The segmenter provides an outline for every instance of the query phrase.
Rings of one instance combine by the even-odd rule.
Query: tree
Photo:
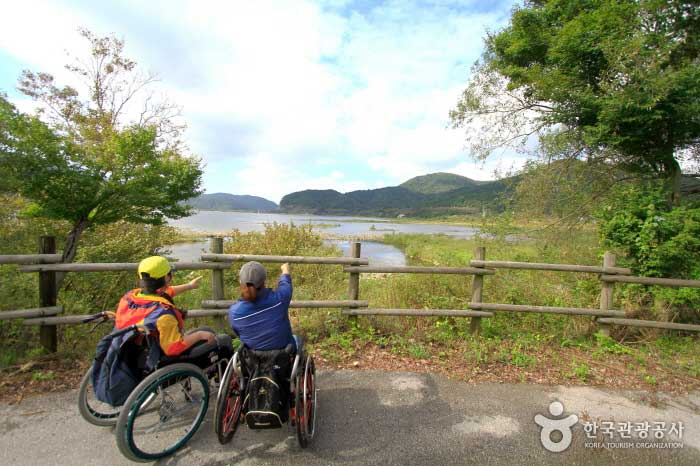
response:
[[[51,74],[24,71],[18,89],[44,105],[37,116],[28,116],[18,111],[0,94],[0,174],[11,181],[9,186],[33,202],[30,213],[51,218],[68,220],[72,225],[63,252],[64,262],[71,262],[75,256],[82,232],[94,225],[107,224],[120,220],[148,224],[162,224],[166,217],[178,218],[189,214],[189,209],[180,203],[199,194],[202,173],[199,159],[189,156],[179,137],[182,126],[176,123],[177,107],[165,102],[154,104],[153,94],[145,94],[140,102],[142,106],[137,121],[125,121],[129,105],[137,103],[135,96],[155,79],[151,76],[143,76],[137,72],[135,62],[123,57],[123,42],[113,37],[100,38],[85,30],[80,32],[91,44],[90,60],[66,66],[85,81],[89,89],[89,99],[81,100],[77,91],[69,86],[57,87]]]
[[[487,36],[485,53],[474,69],[474,76],[450,116],[454,126],[467,129],[476,157],[486,158],[498,147],[511,144],[522,147],[531,135],[539,135],[543,152],[550,158],[577,158],[600,162],[642,175],[658,176],[668,180],[674,203],[679,203],[682,173],[679,161],[700,159],[700,21],[700,5],[696,2],[672,0],[532,0],[514,10],[509,25],[499,32]]]

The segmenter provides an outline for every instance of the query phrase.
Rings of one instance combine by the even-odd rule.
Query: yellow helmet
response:
[[[171,267],[167,260],[161,256],[152,256],[142,260],[139,264],[138,269],[138,277],[143,278],[142,274],[146,273],[151,278],[157,279],[166,276],[171,271]]]

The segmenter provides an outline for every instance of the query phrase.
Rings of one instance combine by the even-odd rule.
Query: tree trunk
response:
[[[62,257],[62,262],[67,263],[72,262],[77,252],[78,244],[83,233],[90,225],[89,221],[85,219],[79,219],[73,226],[70,232],[67,236]],[[60,289],[63,280],[65,276],[65,272],[60,272],[56,274],[57,289]]]

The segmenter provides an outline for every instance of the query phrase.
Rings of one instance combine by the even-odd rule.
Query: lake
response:
[[[348,236],[367,236],[394,233],[442,234],[464,238],[472,238],[478,230],[471,227],[455,225],[416,223],[392,223],[390,219],[380,218],[329,216],[258,213],[206,211],[198,211],[193,216],[169,221],[170,225],[183,229],[208,234],[222,234],[237,229],[243,232],[256,231],[262,231],[265,223],[282,223],[309,224],[319,231],[329,235]]]
[[[224,234],[236,229],[242,232],[263,231],[266,223],[281,223],[308,224],[328,238],[325,243],[339,247],[345,255],[349,255],[350,239],[333,239],[339,237],[347,238],[352,237],[371,238],[393,233],[442,234],[463,238],[472,238],[478,230],[471,227],[455,225],[412,223],[394,223],[385,218],[302,215],[211,211],[199,211],[190,217],[169,221],[170,225],[184,230],[206,234]],[[372,265],[407,265],[403,252],[394,246],[369,240],[362,240],[362,257],[367,257]],[[208,250],[208,242],[181,243],[169,247],[172,256],[183,261],[198,261],[200,255]]]

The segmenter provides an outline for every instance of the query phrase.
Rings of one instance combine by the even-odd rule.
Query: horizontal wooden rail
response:
[[[193,318],[215,316],[226,316],[228,313],[228,309],[196,309],[194,310],[189,310],[187,314],[187,318]]]
[[[31,318],[56,315],[62,312],[62,306],[52,306],[50,307],[33,308],[29,309],[6,311],[0,311],[0,320],[18,319]]]
[[[66,316],[46,317],[27,319],[23,321],[23,325],[55,325],[78,324],[82,323],[82,320],[90,316],[87,315],[64,315]],[[105,325],[109,327],[109,323]]]
[[[548,307],[544,306],[520,305],[503,304],[481,303],[470,302],[467,306],[471,309],[477,309],[493,311],[527,312],[534,313],[547,313],[573,315],[595,316],[604,317],[623,317],[626,315],[624,311],[616,310],[606,310],[587,308]]]
[[[201,261],[228,262],[244,262],[253,261],[273,263],[288,263],[311,264],[328,264],[351,265],[366,265],[370,262],[365,258],[335,257],[317,257],[295,256],[252,255],[240,254],[201,254]]]
[[[492,270],[469,267],[435,267],[413,266],[365,266],[359,267],[355,266],[343,267],[343,272],[356,273],[398,273],[421,274],[449,274],[472,275],[491,275],[496,273]]]
[[[137,271],[138,263],[67,263],[65,264],[29,265],[20,267],[20,271],[25,272],[45,272],[49,271],[56,272],[108,272],[131,271]],[[230,268],[230,264],[206,262],[172,262],[171,265],[175,271],[180,270],[197,270],[226,269]]]
[[[425,309],[347,309],[340,312],[345,315],[376,315],[399,316],[441,316],[464,317],[493,317],[493,313],[487,312],[467,310]]]
[[[599,322],[609,324],[629,326],[654,328],[689,331],[700,331],[700,325],[686,324],[675,323],[632,319],[606,318],[602,318],[597,320]]]
[[[668,286],[673,287],[691,287],[700,288],[700,280],[689,280],[665,278],[645,277],[631,277],[611,275],[602,275],[600,280],[607,282],[615,282],[632,283],[648,285]]]
[[[368,306],[367,301],[355,301],[348,300],[344,301],[292,301],[289,308],[338,308],[350,306]],[[89,315],[65,315],[67,316],[49,317],[28,319],[23,322],[23,325],[62,325],[79,324]],[[187,313],[187,318],[194,317],[219,316],[223,316],[227,314],[229,305],[236,301],[202,301],[213,306],[215,303],[221,306],[225,303],[229,304],[225,308],[221,307],[214,307],[202,309],[190,310]],[[10,312],[23,312],[21,311],[7,311]],[[0,316],[3,316],[2,311],[0,311]]]
[[[368,307],[368,301],[354,300],[318,300],[300,301],[296,300],[290,302],[290,308],[330,308],[353,307]],[[238,301],[233,300],[203,300],[201,304],[204,309],[228,309],[233,304]]]
[[[534,270],[571,272],[592,273],[600,273],[629,275],[633,272],[629,268],[613,267],[586,266],[580,265],[558,264],[521,262],[495,261],[477,260],[470,260],[470,265],[476,267],[502,268],[511,269]]]
[[[33,254],[31,255],[0,255],[0,265],[5,264],[17,264],[19,265],[26,264],[58,263],[62,261],[62,254]]]

